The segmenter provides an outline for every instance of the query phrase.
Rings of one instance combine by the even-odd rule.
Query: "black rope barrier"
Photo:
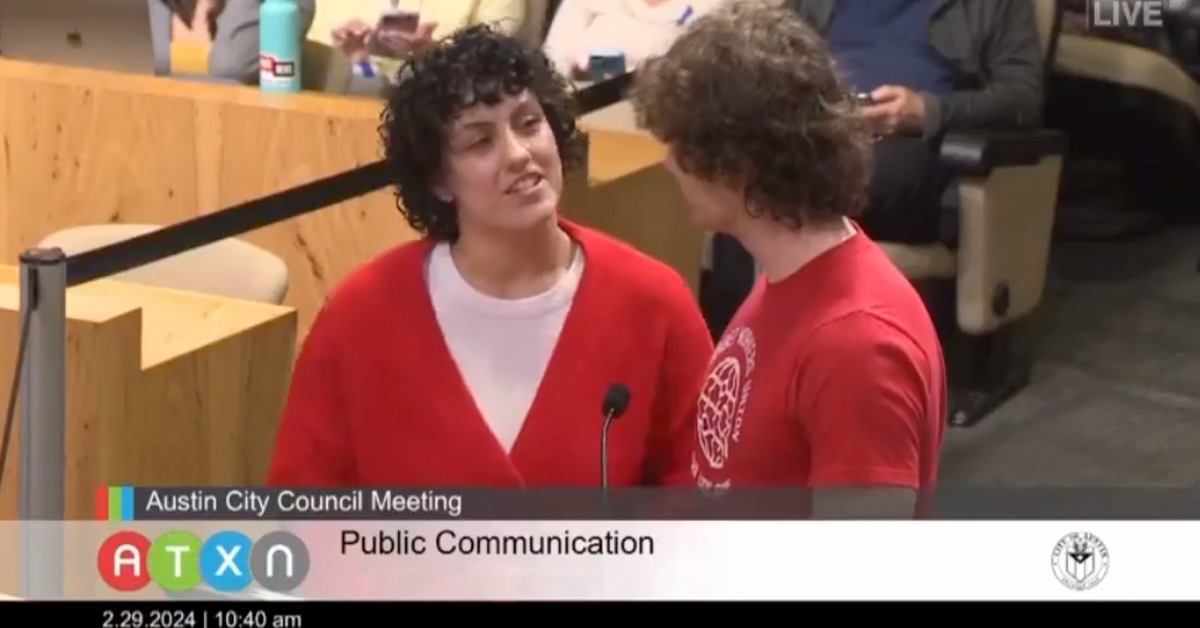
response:
[[[289,219],[364,195],[387,186],[389,179],[386,162],[380,161],[317,180],[267,196],[174,224],[155,231],[70,256],[67,260],[67,285],[71,286],[105,277],[278,222]]]
[[[73,286],[141,266],[225,239],[359,197],[386,187],[390,181],[386,162],[379,161],[297,186],[280,192],[177,223],[151,232],[70,256],[67,260],[67,286]],[[634,74],[630,73],[580,89],[575,96],[576,109],[583,115],[612,105],[624,99],[632,84]]]

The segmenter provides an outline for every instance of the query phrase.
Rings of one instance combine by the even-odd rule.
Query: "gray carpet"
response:
[[[1195,268],[1200,257],[1200,230],[1174,228],[1135,241],[1097,244],[1055,244],[1046,303],[1026,332],[1036,360],[1032,385],[974,428],[951,430],[943,453],[942,485],[1117,487],[1200,485],[1200,275]]]

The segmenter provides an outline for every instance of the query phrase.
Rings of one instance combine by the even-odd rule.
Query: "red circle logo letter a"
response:
[[[146,586],[151,579],[147,569],[147,558],[151,543],[147,538],[137,532],[123,531],[110,536],[101,546],[98,555],[98,568],[101,578],[113,589],[120,591],[136,591]]]

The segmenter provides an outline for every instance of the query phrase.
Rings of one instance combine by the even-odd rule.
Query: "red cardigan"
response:
[[[509,456],[496,440],[466,388],[438,327],[423,269],[433,243],[424,239],[395,248],[354,272],[335,292],[315,321],[297,362],[268,477],[270,485],[313,486],[446,486],[519,487],[598,486],[603,395],[612,383],[624,383],[632,392],[630,405],[609,432],[609,476],[611,486],[691,485],[690,460],[695,428],[694,410],[712,348],[711,338],[690,290],[678,274],[665,265],[600,232],[564,221],[561,226],[579,243],[587,261],[578,290],[527,419]]]

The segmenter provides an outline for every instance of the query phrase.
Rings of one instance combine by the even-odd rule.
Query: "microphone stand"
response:
[[[609,491],[609,457],[608,440],[610,427],[617,413],[615,408],[606,411],[601,436],[601,449],[600,453],[601,473],[602,506],[603,518],[607,519],[610,514]],[[599,566],[600,572],[600,598],[607,601],[609,586],[608,580],[609,560],[607,556],[602,556]]]
[[[600,460],[602,503],[603,519],[607,520],[611,515],[609,487],[610,483],[609,470],[609,434],[613,421],[624,413],[628,406],[630,394],[628,388],[622,384],[613,384],[605,394],[603,407],[604,419],[601,432],[600,445]],[[600,588],[601,598],[607,599],[609,590],[608,581],[608,562],[607,557],[602,556],[600,563]]]
[[[616,413],[615,410],[610,410],[605,413],[605,419],[602,427],[600,459],[601,467],[601,483],[603,503],[607,512],[609,489],[609,464],[608,439],[610,428]]]

